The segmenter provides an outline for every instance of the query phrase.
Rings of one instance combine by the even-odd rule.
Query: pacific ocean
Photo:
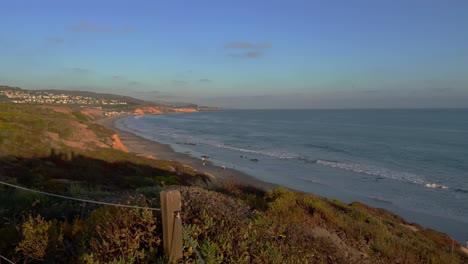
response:
[[[175,151],[189,154],[195,157],[208,156],[215,164],[243,171],[263,181],[275,183],[294,189],[348,202],[358,201],[395,212],[408,220],[446,233],[463,243],[468,237],[468,109],[399,109],[385,110],[367,109],[363,110],[234,110],[212,111],[184,114],[152,115],[137,117],[128,117],[118,120],[116,124],[119,128],[158,142],[169,144]]]

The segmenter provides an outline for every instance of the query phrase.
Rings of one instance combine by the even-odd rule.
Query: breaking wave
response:
[[[451,188],[443,184],[435,183],[428,182],[421,177],[415,174],[407,172],[400,172],[374,166],[358,164],[338,162],[334,161],[317,160],[315,163],[330,167],[342,169],[359,173],[363,173],[384,178],[402,181],[411,183],[423,186],[427,188],[449,190],[447,189],[451,189],[457,192],[468,192],[468,190],[457,188]]]
[[[186,145],[198,145],[203,144],[218,148],[256,155],[262,155],[278,159],[295,160],[312,165],[317,164],[325,166],[374,176],[416,184],[426,188],[432,189],[449,190],[462,193],[468,193],[468,189],[454,187],[450,187],[441,183],[428,181],[422,177],[413,173],[393,170],[376,166],[353,163],[348,163],[335,160],[314,159],[297,153],[278,150],[264,149],[266,150],[259,149],[254,146],[234,146],[219,140],[209,139],[188,134],[180,133],[176,130],[141,126],[138,128],[124,121],[124,118],[117,127],[144,137],[148,139],[150,135],[156,135],[172,139],[179,143]],[[335,152],[346,153],[346,151],[329,146],[317,145],[309,145],[309,147],[319,148]]]
[[[227,145],[221,143],[215,144],[217,148],[218,147],[226,149],[233,150],[246,153],[259,154],[276,158],[283,159],[293,159],[298,157],[298,155],[286,152],[276,151],[265,151],[253,149],[240,148]]]
[[[423,178],[419,176],[412,173],[404,172],[399,172],[375,166],[364,165],[360,164],[346,163],[330,161],[318,160],[315,163],[319,164],[334,168],[337,168],[346,170],[360,173],[364,173],[370,175],[379,176],[385,178],[409,182],[422,185],[426,184]]]

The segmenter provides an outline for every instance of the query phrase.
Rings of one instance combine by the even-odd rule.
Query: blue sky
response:
[[[124,94],[151,100],[178,101],[243,108],[347,108],[370,107],[468,107],[468,2],[453,0],[442,1],[416,0],[289,1],[117,1],[48,1],[0,0],[2,12],[0,19],[0,83],[30,89],[69,89]]]

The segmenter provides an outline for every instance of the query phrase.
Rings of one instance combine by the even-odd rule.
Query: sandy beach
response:
[[[158,159],[165,160],[173,160],[196,169],[197,170],[213,176],[215,182],[230,182],[252,186],[265,190],[269,190],[279,186],[278,185],[261,181],[252,176],[237,170],[228,168],[224,169],[208,161],[203,162],[200,158],[193,157],[187,154],[175,152],[169,145],[145,139],[132,133],[118,129],[115,125],[116,120],[126,117],[127,116],[120,116],[116,117],[110,117],[98,120],[95,122],[115,131],[129,152],[144,156],[152,156]]]

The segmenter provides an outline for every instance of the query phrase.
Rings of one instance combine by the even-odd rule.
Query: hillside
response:
[[[0,85],[0,102],[9,102],[25,104],[46,104],[76,106],[83,106],[103,108],[109,110],[120,110],[131,111],[137,108],[151,107],[156,108],[167,109],[190,108],[204,110],[220,110],[216,107],[199,106],[194,104],[182,103],[170,103],[159,101],[149,101],[138,99],[133,97],[114,94],[99,93],[87,91],[59,90],[53,90],[49,89],[43,90],[28,90],[10,86]]]
[[[106,94],[83,91],[53,90],[27,90],[16,87],[4,86],[0,86],[0,103],[7,103],[26,105],[34,105],[51,109],[57,109],[64,107],[71,109],[75,112],[79,112],[89,118],[96,119],[113,116],[152,114],[191,112],[204,111],[215,111],[220,109],[216,107],[201,106],[190,104],[175,104],[159,102],[151,102],[138,99],[132,97],[112,94]]]
[[[2,103],[0,107],[0,181],[72,197],[153,207],[160,207],[159,192],[164,189],[176,189],[182,192],[182,222],[207,263],[468,263],[468,256],[461,250],[460,245],[444,234],[407,222],[402,218],[384,210],[373,208],[357,202],[348,204],[310,194],[299,193],[282,188],[266,191],[230,181],[219,181],[178,162],[141,157],[127,151],[113,131],[96,124],[95,119],[103,116],[89,114],[90,110],[79,107]],[[1,185],[0,190],[0,254],[18,263],[163,263],[161,217],[158,212],[100,206],[60,199],[14,189]],[[184,255],[181,263],[197,263],[196,256],[188,241],[184,241]]]

